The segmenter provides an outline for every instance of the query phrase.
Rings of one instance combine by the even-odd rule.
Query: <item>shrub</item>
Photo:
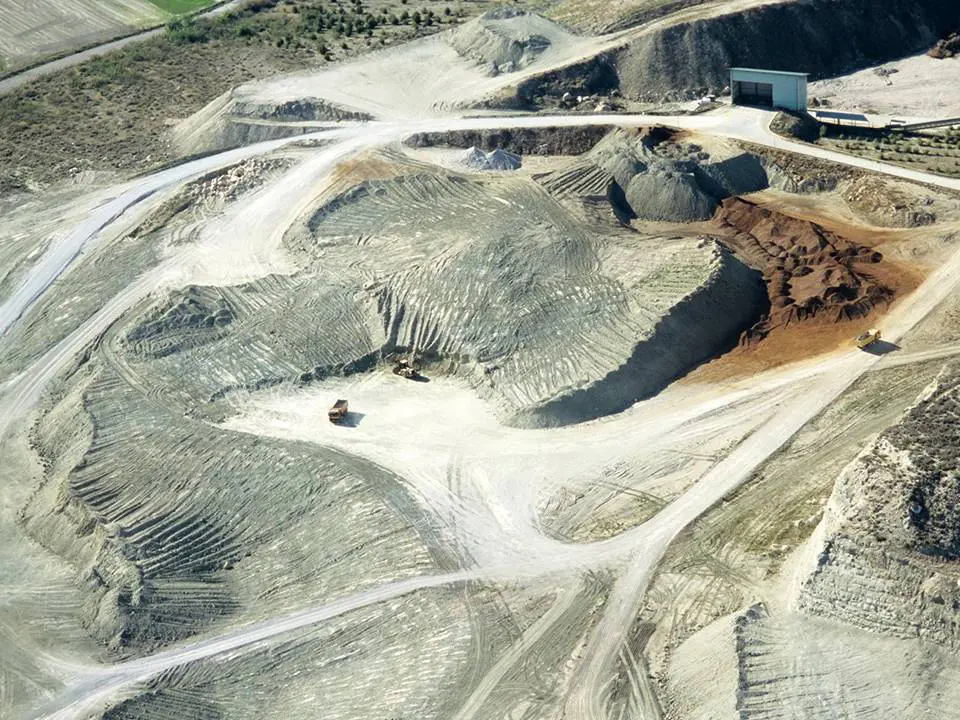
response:
[[[197,24],[190,18],[177,18],[167,25],[167,33],[171,41],[177,44],[183,44],[206,43],[210,38],[210,31],[209,27]]]

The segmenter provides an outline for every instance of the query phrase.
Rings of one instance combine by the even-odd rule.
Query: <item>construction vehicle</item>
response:
[[[337,399],[328,412],[328,418],[331,423],[338,423],[343,421],[346,417],[348,413],[348,403],[346,399]]]
[[[879,329],[871,328],[857,337],[855,341],[856,344],[859,349],[864,349],[881,339],[881,333]]]
[[[420,366],[414,357],[403,357],[401,356],[394,361],[393,373],[400,376],[408,379],[417,380],[422,377],[419,370]]]

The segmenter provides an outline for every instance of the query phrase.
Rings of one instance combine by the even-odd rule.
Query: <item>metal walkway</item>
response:
[[[936,128],[941,127],[946,127],[956,125],[960,125],[960,118],[950,118],[948,119],[935,120],[923,122],[907,124],[889,124],[888,127],[911,131]]]

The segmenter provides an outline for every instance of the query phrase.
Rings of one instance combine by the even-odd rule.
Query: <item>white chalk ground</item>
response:
[[[815,370],[805,367],[774,375],[747,390],[728,393],[722,388],[676,388],[618,415],[573,427],[542,430],[521,430],[500,425],[492,410],[471,390],[453,378],[435,377],[429,382],[412,382],[384,371],[356,377],[331,379],[300,391],[270,391],[235,397],[240,414],[225,423],[232,429],[264,435],[319,443],[367,458],[405,478],[427,508],[444,519],[480,565],[575,564],[578,554],[586,565],[617,554],[620,548],[605,544],[572,547],[542,534],[536,510],[540,498],[561,488],[588,486],[604,467],[622,456],[636,461],[638,454],[662,452],[664,448],[687,446],[692,435],[720,446],[739,440],[766,416],[790,389],[790,378]],[[345,425],[332,425],[325,413],[337,397],[349,398],[352,415]]]
[[[829,100],[833,109],[891,116],[908,121],[960,117],[960,58],[938,60],[922,54],[836,78],[811,83],[808,96]]]

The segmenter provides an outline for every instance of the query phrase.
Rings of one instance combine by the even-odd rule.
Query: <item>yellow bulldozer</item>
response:
[[[871,328],[857,337],[855,340],[856,346],[860,349],[865,349],[882,338],[881,337],[881,333],[879,329]]]
[[[420,369],[420,364],[412,354],[410,357],[399,357],[394,361],[393,373],[402,377],[409,379],[416,380],[421,378]]]

